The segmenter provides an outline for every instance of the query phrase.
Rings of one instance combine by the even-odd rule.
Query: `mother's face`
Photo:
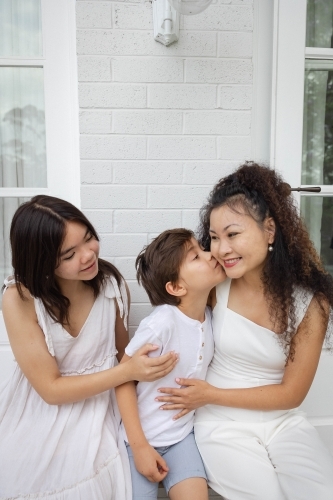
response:
[[[210,217],[211,254],[223,265],[228,277],[235,279],[244,276],[248,273],[256,273],[260,274],[268,255],[268,246],[274,243],[275,225],[272,218],[266,218],[261,228],[251,216],[246,214],[242,208],[238,208],[240,213],[236,213],[225,205],[213,210]]]

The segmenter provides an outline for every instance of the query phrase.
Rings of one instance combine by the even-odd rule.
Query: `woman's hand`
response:
[[[125,354],[122,360],[122,364],[125,362],[130,364],[131,372],[131,379],[138,381],[153,381],[165,376],[174,368],[178,360],[178,355],[173,351],[158,357],[148,357],[149,352],[154,351],[160,347],[152,344],[147,344],[142,347],[130,358]]]
[[[203,380],[195,379],[190,379],[176,378],[176,382],[181,386],[187,386],[182,388],[159,388],[158,391],[168,395],[155,397],[157,401],[165,403],[160,408],[164,410],[173,410],[177,409],[181,410],[173,419],[175,420],[200,407],[209,403],[209,396],[212,386]]]

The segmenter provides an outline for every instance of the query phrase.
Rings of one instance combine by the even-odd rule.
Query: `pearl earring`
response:
[[[273,246],[270,244],[268,247],[268,251],[271,252],[273,251]]]

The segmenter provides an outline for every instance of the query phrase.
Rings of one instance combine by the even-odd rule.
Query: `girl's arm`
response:
[[[295,408],[302,403],[310,388],[316,372],[327,327],[328,305],[324,303],[324,307],[327,311],[327,317],[324,319],[319,305],[316,299],[312,299],[305,317],[300,325],[294,338],[295,348],[295,356],[294,361],[289,361],[285,369],[284,375],[280,384],[269,385],[242,389],[225,389],[212,386],[206,382],[193,379],[177,379],[177,383],[188,388],[181,389],[163,388],[158,390],[169,395],[161,396],[157,399],[164,403],[172,403],[163,405],[163,409],[180,409],[179,418],[194,409],[209,404],[264,411]]]
[[[165,461],[158,453],[148,442],[142,428],[139,416],[135,384],[131,381],[116,388],[116,396],[123,423],[126,430],[127,438],[132,450],[136,468],[143,475],[151,482],[158,482],[163,480],[166,476],[169,470]],[[131,358],[126,354],[124,354],[121,364],[125,362],[125,365]]]
[[[169,353],[158,358],[149,358],[147,354],[158,346],[147,345],[138,351],[127,363],[93,374],[73,376],[62,376],[55,359],[48,351],[43,333],[38,324],[34,306],[34,302],[29,293],[25,290],[25,300],[21,299],[15,287],[9,287],[3,297],[3,313],[6,327],[12,349],[16,360],[22,371],[38,394],[49,404],[57,405],[76,402],[96,395],[118,385],[122,384],[131,380],[139,380],[152,381],[164,376],[173,369],[177,361],[175,354]]]

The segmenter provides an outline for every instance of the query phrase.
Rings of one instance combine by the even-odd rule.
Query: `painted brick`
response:
[[[196,162],[186,163],[184,166],[184,184],[199,184],[208,185],[212,187],[219,179],[227,175],[233,171],[239,164],[239,162],[231,161],[221,161],[217,162]],[[208,196],[208,190],[207,193]]]
[[[111,133],[111,121],[112,117],[111,112],[97,111],[80,111],[79,116],[79,125],[81,133]]]
[[[182,132],[182,112],[166,111],[133,111],[122,111],[114,112],[113,132],[123,134],[176,134]]]
[[[127,84],[123,85],[119,84],[92,84],[84,83],[79,86],[79,100],[81,108],[89,108],[93,107],[102,108],[142,108],[146,107],[146,87],[143,85],[133,85]]]
[[[76,22],[78,28],[111,28],[112,26],[111,6],[110,2],[82,2],[76,2]]]
[[[229,135],[246,135],[250,134],[251,117],[250,112],[220,111],[193,111],[184,113],[184,134],[206,134]]]
[[[101,184],[105,183],[108,184],[112,182],[112,166],[110,162],[100,161],[81,161],[81,184]]]
[[[189,56],[198,57],[207,56],[209,57],[216,56],[217,50],[217,34],[213,32],[209,33],[205,32],[182,32],[180,39],[177,43],[167,47],[153,40],[152,31],[101,30],[83,30],[77,31],[77,53],[88,55],[126,55],[132,56],[141,55],[146,56],[150,55],[157,56],[162,55],[170,57],[173,56]]]
[[[219,158],[235,160],[236,159],[242,161],[251,159],[251,137],[221,137],[218,139],[219,151]]]
[[[82,135],[80,141],[81,159],[112,159],[116,160],[127,159],[146,159],[146,137],[120,136],[94,136]]]
[[[183,60],[178,58],[150,58],[140,57],[140,59],[136,58],[128,58],[114,59],[112,63],[113,67],[113,80],[117,82],[148,82],[183,82]]]
[[[138,284],[137,281],[132,281],[130,280],[126,282],[129,288],[131,297],[131,302],[132,304],[136,302],[149,302],[148,296],[146,292],[143,287]]]
[[[221,86],[219,89],[219,107],[223,109],[250,109],[252,106],[252,86],[240,86]]]
[[[190,16],[184,16],[184,29],[189,30],[214,30],[245,31],[253,30],[253,10],[252,6],[241,6],[211,5],[211,6],[198,15]]]
[[[253,37],[252,33],[233,33],[223,32],[219,34],[219,46],[218,53],[219,57],[241,57],[243,58],[252,57],[253,49]]]
[[[200,208],[207,196],[207,187],[187,186],[180,186],[174,185],[172,186],[163,187],[157,186],[152,186],[148,188],[148,207],[155,208],[168,208],[172,209],[185,208]]]
[[[142,208],[146,206],[146,191],[145,187],[117,186],[104,185],[102,186],[81,186],[81,199],[83,208],[88,209],[98,209],[103,208],[107,209],[124,207],[125,208]]]
[[[216,87],[211,85],[198,85],[163,84],[159,85],[150,85],[148,88],[148,108],[190,109],[215,109],[217,105],[216,102]]]
[[[113,162],[114,176],[114,184],[181,184],[182,181],[183,169],[182,163],[178,162],[156,162],[152,163],[144,162]]]
[[[114,4],[114,10],[115,28],[127,30],[142,29],[153,29],[153,20],[152,5],[150,2],[146,2],[135,5],[128,5],[124,3],[120,4]]]
[[[92,223],[98,234],[107,233],[112,232],[113,228],[113,210],[108,210],[102,209],[104,210],[84,210],[84,213],[90,222]]]
[[[111,255],[115,257],[131,257],[135,256],[141,251],[143,247],[147,242],[147,238],[145,234],[132,234],[128,235],[120,234],[105,234],[102,238],[102,242],[101,249],[102,253],[106,255]]]
[[[195,232],[197,230],[199,222],[199,211],[198,209],[196,210],[183,210],[182,215],[182,227],[189,229]]]
[[[132,232],[136,233],[141,232],[150,233],[154,232],[159,233],[167,229],[181,226],[181,210],[168,210],[170,211],[162,210],[125,210],[127,211],[116,210],[114,217],[114,225],[116,233],[123,233]]]
[[[148,304],[132,304],[130,312],[130,320],[132,325],[136,325],[138,326],[141,320],[148,316],[153,310],[152,306]]]
[[[111,63],[109,58],[105,57],[82,56],[78,56],[78,81],[111,81]]]
[[[184,137],[179,136],[175,137],[153,137],[149,138],[148,151],[148,159],[173,159],[177,160],[182,159],[216,159],[216,141],[214,137],[182,136]]]
[[[115,257],[117,258],[112,258],[112,263],[117,267],[123,276],[126,280],[131,279],[131,280],[135,279],[136,272],[135,269],[135,258],[126,257],[120,258],[122,257]],[[135,323],[131,320],[130,319],[130,324],[134,324]],[[132,310],[132,305],[131,308]]]
[[[196,83],[252,83],[252,62],[248,60],[226,59],[195,59],[186,61],[186,81]]]

